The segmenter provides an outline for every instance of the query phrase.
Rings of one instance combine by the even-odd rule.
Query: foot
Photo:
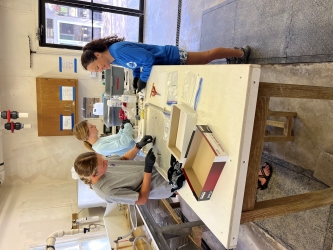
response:
[[[227,64],[236,64],[237,62],[238,57],[227,57],[226,60]],[[241,50],[239,48],[235,47],[232,49],[237,50]]]
[[[241,48],[240,48],[243,52],[243,56],[239,58],[237,58],[237,62],[235,63],[240,64],[247,64],[248,62],[249,57],[251,52],[251,48],[247,45],[245,46]]]
[[[272,170],[270,165],[269,164],[265,162],[263,166],[261,168],[258,174],[258,189],[259,189],[263,190],[267,188],[268,182],[270,180],[271,174],[271,170]]]
[[[234,47],[234,49],[241,50],[243,53],[244,54],[240,57],[232,57],[226,58],[227,64],[244,64],[248,63],[248,60],[251,52],[251,48],[247,45],[243,47],[242,48]]]

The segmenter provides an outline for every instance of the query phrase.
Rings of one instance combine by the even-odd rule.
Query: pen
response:
[[[201,91],[201,89],[203,78],[200,78],[198,89],[196,93],[194,105],[194,110],[198,109],[197,108],[198,103]]]

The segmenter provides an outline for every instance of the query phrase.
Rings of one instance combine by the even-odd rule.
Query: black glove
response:
[[[144,172],[149,173],[153,172],[152,171],[152,169],[154,165],[156,158],[153,151],[152,152],[153,148],[151,148],[146,156],[145,161],[145,165]]]
[[[135,77],[133,81],[133,88],[136,89],[138,88],[137,84],[139,79],[138,77]]]
[[[153,141],[153,137],[149,135],[145,135],[140,141],[141,142],[136,143],[136,147],[139,149],[140,149],[146,145],[147,144],[152,142]]]
[[[137,84],[138,86],[137,92],[139,92],[145,88],[146,86],[146,82],[145,82],[140,79],[139,79]]]
[[[129,123],[133,126],[129,119],[126,119],[122,121],[122,123],[121,128],[124,129],[125,124],[128,123]]]

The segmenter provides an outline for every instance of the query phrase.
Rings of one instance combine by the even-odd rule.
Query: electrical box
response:
[[[119,95],[119,96],[123,95],[124,89],[125,75],[124,68],[120,67],[111,66],[111,68],[107,70],[105,70],[105,93],[109,95],[110,96]]]

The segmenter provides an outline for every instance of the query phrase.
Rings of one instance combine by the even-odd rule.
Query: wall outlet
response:
[[[90,72],[90,77],[95,78],[97,77],[97,72]]]
[[[72,216],[72,229],[78,229],[78,224],[77,223],[78,217],[78,213],[73,213]]]
[[[73,213],[72,216],[72,221],[75,222],[78,218],[78,213]]]

